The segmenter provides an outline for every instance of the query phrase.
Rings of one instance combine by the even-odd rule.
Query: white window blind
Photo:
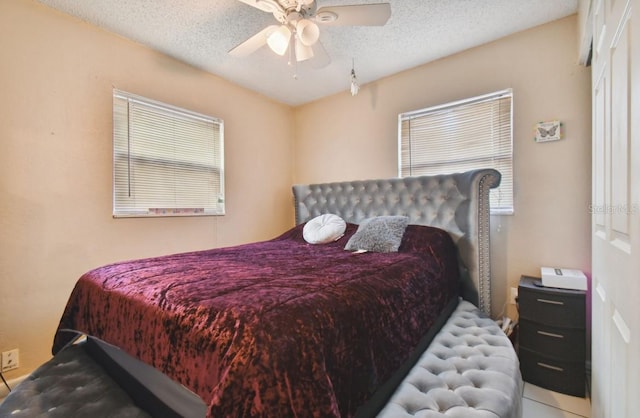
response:
[[[443,105],[406,113],[399,114],[399,157],[400,177],[426,175],[447,174],[483,168],[493,168],[501,172],[502,178],[499,188],[490,190],[491,213],[513,214],[513,152],[512,129],[512,90],[508,89],[503,91]]]
[[[113,171],[114,175],[113,206],[113,217],[220,215],[224,214],[223,120],[196,113],[120,91],[113,90]]]

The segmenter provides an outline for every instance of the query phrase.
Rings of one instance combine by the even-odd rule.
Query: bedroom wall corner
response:
[[[397,118],[400,113],[510,88],[514,94],[514,140],[515,214],[511,216],[492,216],[491,238],[493,289],[492,314],[497,317],[504,312],[515,318],[515,306],[506,304],[509,287],[517,286],[521,274],[536,275],[542,265],[569,267],[590,271],[590,216],[588,210],[591,194],[591,124],[590,69],[577,63],[578,38],[577,14],[568,17],[468,50],[362,86],[358,95],[352,98],[347,89],[342,93],[295,108],[296,138],[294,155],[295,163],[294,182],[303,183],[389,177],[397,177]],[[537,122],[558,119],[563,122],[564,140],[548,143],[534,143],[534,127]]]
[[[0,351],[20,348],[20,368],[4,375],[9,379],[26,374],[49,358],[53,335],[75,281],[87,270],[114,261],[231,245],[270,238],[293,226],[293,208],[290,187],[292,182],[293,112],[289,106],[276,102],[152,50],[53,10],[33,0],[12,0],[0,2],[0,133],[2,144],[0,159],[1,208],[0,221]],[[113,219],[111,215],[112,177],[112,91],[113,87],[223,119],[225,123],[226,215],[219,217],[199,217],[139,219]]]

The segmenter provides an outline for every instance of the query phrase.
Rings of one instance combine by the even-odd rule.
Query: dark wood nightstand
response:
[[[519,323],[519,353],[521,373],[525,381],[554,391],[581,397],[585,397],[586,373],[585,369],[586,353],[586,293],[582,291],[542,287],[540,279],[528,276],[521,276],[518,289]]]

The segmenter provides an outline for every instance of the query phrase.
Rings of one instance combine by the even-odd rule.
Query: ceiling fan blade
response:
[[[321,42],[317,41],[312,47],[313,53],[313,58],[309,60],[310,66],[313,68],[318,69],[323,68],[327,66],[331,63],[331,59]]]
[[[251,37],[230,50],[228,53],[233,56],[240,57],[247,56],[254,52],[267,43],[267,39],[269,35],[280,27],[277,25],[270,25]]]
[[[274,11],[282,9],[280,5],[275,1],[271,0],[238,0],[241,2],[258,9],[269,13],[273,13]]]
[[[318,9],[315,15],[316,21],[325,25],[338,26],[380,26],[385,25],[391,15],[391,8],[389,3],[378,3],[374,4],[351,5],[341,6],[329,6]]]

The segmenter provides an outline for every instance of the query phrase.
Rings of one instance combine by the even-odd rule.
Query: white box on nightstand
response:
[[[587,290],[587,279],[585,274],[580,270],[560,268],[542,267],[541,272],[542,285],[546,287],[580,290]]]

